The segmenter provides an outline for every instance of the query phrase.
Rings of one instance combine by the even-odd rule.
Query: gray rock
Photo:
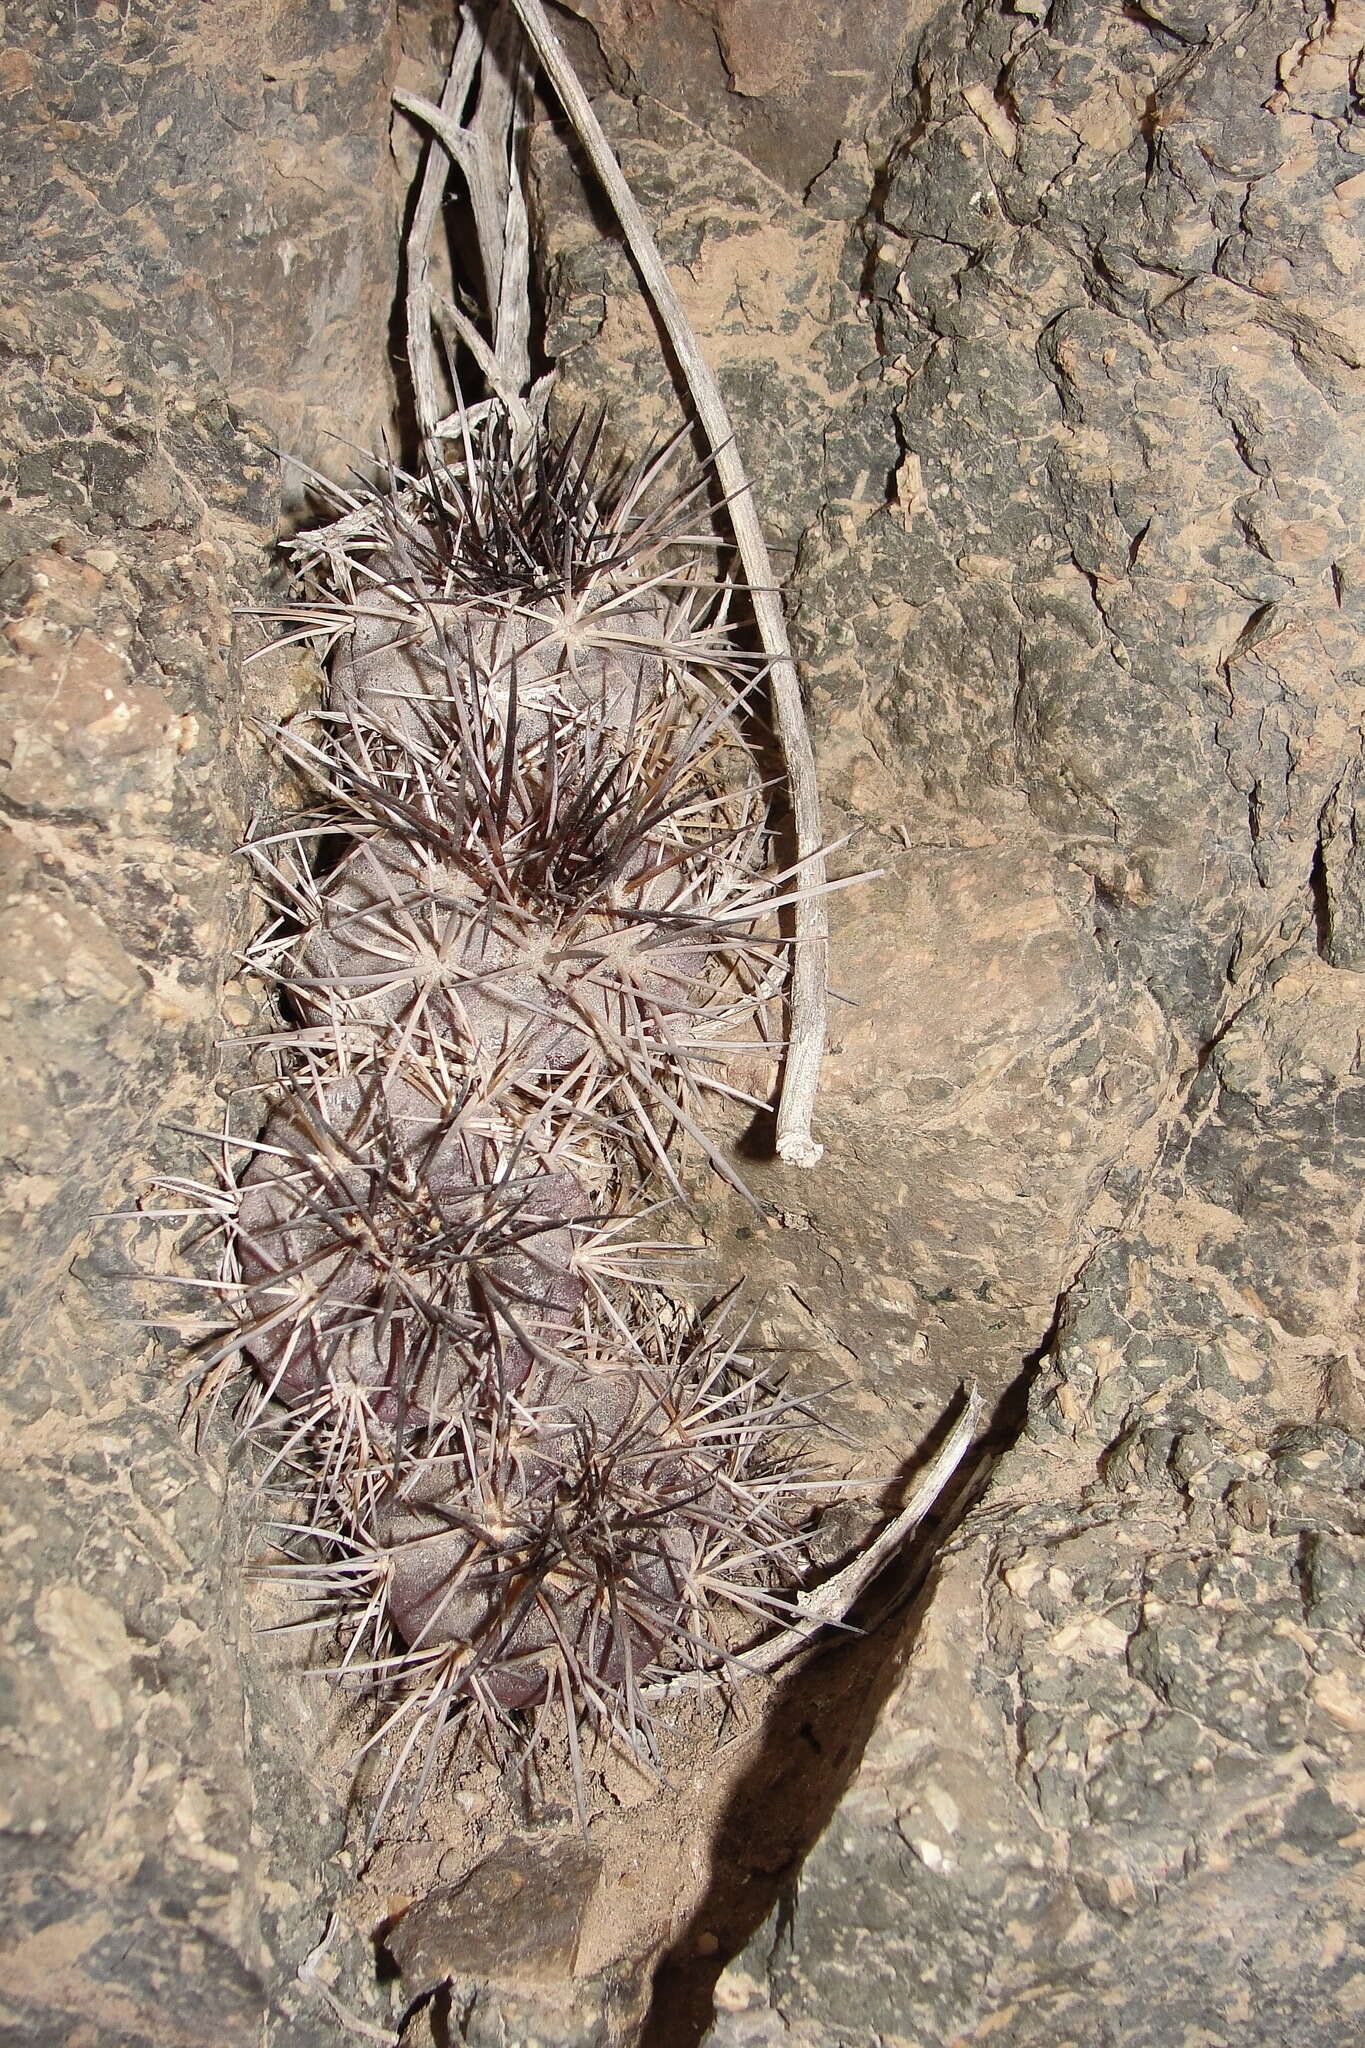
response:
[[[943,1559],[894,1692],[853,1782],[782,1912],[720,1981],[713,2048],[747,2041],[765,2012],[812,2039],[1117,2040],[1166,2044],[1202,2027],[1211,2039],[1334,2042],[1347,2036],[1365,1980],[1365,1945],[1348,1875],[1362,1818],[1362,1402],[1340,1370],[1356,1311],[1347,1255],[1351,1197],[1365,1163],[1355,1039],[1361,986],[1308,956],[1251,1003],[1225,1034],[1169,1133],[1136,1222],[1095,1254],[1066,1296],[1055,1342],[1031,1396],[1026,1428]],[[1274,1203],[1274,1192],[1308,1175],[1314,1200]]]
[[[396,194],[387,170],[388,9],[364,0],[309,16],[267,2],[223,15],[138,3],[57,10],[22,2],[6,9],[4,176],[8,233],[0,294],[7,492],[0,532],[0,802],[3,812],[0,1296],[7,1316],[3,1408],[8,1579],[0,1884],[8,1933],[0,2034],[27,2043],[330,2042],[335,2016],[295,1980],[345,1879],[336,1791],[314,1767],[303,1692],[252,1643],[241,1612],[242,1533],[214,1455],[202,1457],[180,1427],[185,1359],[149,1345],[134,1267],[166,1258],[165,1232],[143,1225],[135,1244],[98,1218],[137,1197],[155,1163],[191,1170],[192,1148],[165,1126],[215,1120],[221,981],[242,934],[241,886],[228,857],[271,770],[244,730],[244,708],[286,710],[302,685],[285,661],[244,689],[235,607],[267,590],[281,485],[272,435],[316,458],[320,423],[367,439],[388,405],[382,328],[354,318],[355,298],[388,298]],[[363,1944],[350,1942],[337,1978],[371,1976]]]
[[[1365,968],[1365,768],[1359,758],[1351,763],[1324,808],[1320,833],[1320,871],[1317,877],[1320,949],[1331,964],[1358,972]]]
[[[557,1836],[544,1841],[509,1839],[455,1885],[435,1890],[406,1912],[384,1942],[412,1993],[417,1994],[454,1977],[542,1983],[573,1975],[583,1917],[601,1872],[600,1857],[582,1840]]]
[[[456,1983],[438,1992],[414,2013],[400,2036],[401,2048],[450,2048],[455,2041],[468,2048],[614,2048],[623,2048],[639,2039],[645,1988],[641,1983],[591,1978],[528,1989],[481,1983]]]

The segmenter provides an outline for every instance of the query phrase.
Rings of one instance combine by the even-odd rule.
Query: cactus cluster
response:
[[[341,1673],[381,1695],[391,1788],[430,1769],[442,1729],[480,1730],[501,1750],[556,1720],[567,1729],[576,1774],[585,1727],[648,1760],[656,1753],[648,1690],[667,1671],[724,1669],[739,1609],[751,1634],[782,1608],[802,1484],[788,1451],[794,1406],[752,1366],[732,1304],[698,1314],[677,1284],[678,1256],[650,1233],[651,1205],[677,1195],[680,1140],[737,1182],[735,1166],[708,1133],[708,1094],[746,1098],[732,1055],[771,1052],[768,1021],[785,972],[782,910],[801,892],[800,871],[769,872],[768,804],[749,702],[761,668],[736,645],[704,518],[704,484],[671,485],[671,450],[603,482],[592,434],[519,448],[496,402],[467,421],[459,460],[346,493],[333,522],[295,542],[301,594],[269,614],[277,639],[320,639],[329,655],[329,693],[314,725],[282,729],[278,743],[316,795],[308,811],[253,834],[247,849],[269,912],[248,961],[273,991],[274,1020],[255,1040],[270,1065],[268,1117],[223,1146],[224,1183],[206,1202],[221,1236],[219,1290],[233,1316],[206,1359],[214,1373],[246,1368],[245,1418],[310,1617],[337,1630]]]

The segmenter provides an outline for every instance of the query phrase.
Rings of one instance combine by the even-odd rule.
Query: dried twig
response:
[[[406,245],[407,286],[405,310],[407,349],[418,426],[425,443],[432,437],[441,411],[436,359],[432,336],[432,290],[430,280],[430,247],[448,179],[448,159],[441,149],[432,148],[422,175]],[[442,114],[457,119],[469,91],[480,56],[482,40],[476,21],[468,17],[463,24],[439,106]]]
[[[926,1468],[906,1505],[847,1565],[820,1584],[797,1596],[794,1604],[799,1619],[738,1656],[733,1672],[686,1673],[647,1689],[653,1699],[727,1682],[730,1677],[772,1672],[803,1650],[822,1629],[841,1625],[868,1586],[937,1503],[968,1450],[982,1412],[982,1398],[974,1382],[963,1387],[964,1407],[940,1448]]]
[[[407,336],[418,421],[424,444],[439,444],[443,430],[431,326],[468,347],[491,391],[504,403],[520,435],[530,436],[534,417],[526,398],[530,381],[529,231],[524,196],[515,160],[522,119],[512,23],[505,17],[484,33],[472,11],[466,15],[439,105],[399,90],[394,102],[430,130],[438,144],[424,171],[407,243]],[[433,290],[430,279],[430,251],[451,162],[461,171],[472,209],[492,338],[491,344],[454,300]],[[477,73],[478,87],[474,108],[466,121],[463,110]]]
[[[590,103],[548,21],[541,0],[511,0],[540,61],[613,205],[630,249],[678,359],[713,454],[770,671],[774,721],[787,772],[798,851],[810,889],[796,904],[788,1047],[777,1124],[777,1151],[785,1162],[810,1168],[817,1163],[824,1149],[812,1139],[811,1122],[823,1055],[826,1022],[828,921],[820,886],[824,876],[818,790],[813,750],[806,725],[800,687],[768,551],[726,405],[643,216]]]
[[[919,1480],[907,1504],[849,1564],[808,1592],[798,1595],[795,1604],[802,1621],[799,1628],[785,1633],[805,1640],[813,1629],[840,1622],[915,1527],[929,1514],[958,1468],[970,1444],[981,1415],[982,1399],[974,1382],[963,1388],[964,1409]],[[745,1660],[766,1671],[783,1662],[799,1644],[785,1645],[777,1637],[761,1646]]]

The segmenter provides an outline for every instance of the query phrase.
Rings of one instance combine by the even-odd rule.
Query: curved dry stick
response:
[[[407,238],[407,279],[405,315],[408,356],[418,428],[424,445],[431,441],[441,411],[435,352],[432,345],[432,289],[430,279],[430,244],[446,188],[449,167],[446,147],[439,139],[430,145]],[[456,122],[472,82],[483,46],[476,21],[465,18],[440,101],[440,112]]]
[[[966,1382],[961,1390],[963,1408],[901,1510],[840,1570],[808,1591],[797,1595],[793,1604],[798,1620],[734,1656],[732,1676],[745,1677],[774,1671],[809,1647],[824,1628],[846,1626],[845,1619],[868,1586],[937,1503],[969,1450],[982,1414],[983,1401],[975,1382]],[[665,1698],[727,1682],[724,1670],[685,1674],[659,1681],[645,1689],[651,1699]]]
[[[587,97],[538,0],[510,0],[616,212],[630,250],[679,361],[712,452],[770,672],[774,722],[787,773],[798,852],[806,890],[796,903],[790,1003],[791,1026],[777,1120],[777,1152],[786,1163],[813,1168],[824,1151],[810,1132],[824,1049],[827,1001],[828,919],[821,891],[825,878],[816,769],[797,674],[766,543],[719,383],[705,359],[646,222]]]
[[[970,1446],[982,1414],[983,1400],[974,1381],[962,1387],[963,1408],[901,1510],[847,1565],[807,1593],[798,1594],[793,1605],[800,1616],[803,1641],[817,1628],[842,1621],[866,1588],[901,1547],[909,1533],[930,1513],[956,1472]],[[773,1669],[793,1652],[778,1637],[745,1654],[745,1665],[763,1670]]]

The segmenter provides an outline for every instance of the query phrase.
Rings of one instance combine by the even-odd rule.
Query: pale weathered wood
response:
[[[738,1677],[763,1674],[779,1668],[808,1647],[826,1629],[846,1626],[846,1617],[882,1569],[902,1550],[912,1532],[924,1521],[943,1494],[969,1450],[982,1414],[982,1399],[974,1382],[962,1388],[963,1408],[938,1451],[929,1462],[905,1505],[845,1566],[818,1585],[796,1596],[793,1622],[740,1653],[730,1665],[661,1680],[645,1689],[650,1700],[731,1682]]]

